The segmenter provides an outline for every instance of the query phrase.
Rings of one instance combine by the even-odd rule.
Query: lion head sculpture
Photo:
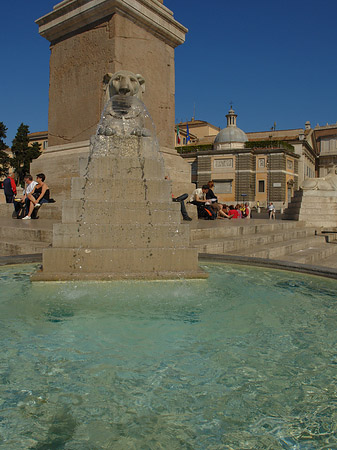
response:
[[[145,81],[142,75],[125,70],[121,70],[113,74],[106,74],[104,78],[105,90],[105,98],[106,102],[102,117],[97,131],[98,135],[106,136],[121,135],[134,135],[140,137],[150,137],[153,133],[145,127],[146,109],[142,101],[142,95],[145,91]]]
[[[109,73],[105,75],[103,81],[106,86],[105,88],[106,92],[106,96],[105,100],[107,101],[115,95],[134,96],[142,100],[142,96],[145,91],[145,80],[142,75],[138,74],[134,74],[133,72],[124,70],[120,70],[113,74]]]

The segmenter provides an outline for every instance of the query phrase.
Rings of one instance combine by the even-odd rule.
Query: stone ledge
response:
[[[36,282],[41,281],[67,282],[72,281],[90,281],[94,282],[115,281],[135,281],[172,280],[176,281],[189,279],[194,280],[207,279],[209,274],[199,267],[199,270],[182,272],[154,272],[140,275],[139,273],[118,274],[104,273],[99,274],[95,273],[77,274],[79,273],[59,273],[47,274],[40,270],[31,276],[31,280]]]
[[[185,41],[185,35],[188,30],[173,18],[173,13],[163,5],[149,0],[74,0],[72,1],[59,3],[53,11],[36,20],[39,30],[39,34],[51,42],[59,40],[76,31],[84,24],[89,25],[117,12],[133,19],[138,24],[159,37],[174,48]]]
[[[298,263],[291,263],[284,261],[253,257],[229,255],[224,255],[201,253],[199,255],[199,261],[219,262],[221,263],[228,262],[226,263],[245,265],[263,267],[282,270],[293,271],[313,275],[336,279],[337,279],[337,269],[320,266],[310,265]]]
[[[0,256],[0,266],[13,265],[29,264],[34,263],[42,263],[42,253],[38,253],[34,254],[17,255],[11,256]]]

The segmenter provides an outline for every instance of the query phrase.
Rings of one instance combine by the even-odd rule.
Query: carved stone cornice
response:
[[[36,20],[39,30],[40,35],[52,43],[72,34],[81,28],[87,26],[115,13],[128,17],[140,26],[157,36],[174,48],[185,41],[185,35],[188,30],[182,25],[174,19],[172,11],[156,0],[65,0],[54,6],[53,11]]]

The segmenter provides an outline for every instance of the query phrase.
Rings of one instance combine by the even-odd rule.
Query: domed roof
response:
[[[227,127],[221,130],[216,137],[214,143],[229,143],[234,142],[243,143],[249,140],[247,137],[243,130],[242,130],[236,126],[236,121],[237,115],[231,106],[231,108],[226,116],[227,120]]]
[[[219,132],[215,139],[214,143],[221,143],[238,142],[243,143],[247,141],[248,141],[247,135],[239,128],[235,126],[231,126],[223,129]]]

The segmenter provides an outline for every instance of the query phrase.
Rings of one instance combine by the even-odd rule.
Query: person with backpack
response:
[[[208,191],[206,194],[206,201],[207,199],[209,203],[210,201],[210,208],[215,212],[217,217],[220,218],[231,218],[231,216],[227,215],[223,210],[223,209],[222,205],[218,203],[218,198],[214,193],[213,188],[214,190],[214,181],[209,181],[207,185],[208,185]]]
[[[209,206],[211,202],[207,200],[206,195],[208,193],[209,189],[208,185],[204,185],[200,188],[198,188],[194,190],[190,199],[190,203],[196,205],[197,207],[198,214],[198,218],[212,218],[210,219],[216,218],[216,216]]]

